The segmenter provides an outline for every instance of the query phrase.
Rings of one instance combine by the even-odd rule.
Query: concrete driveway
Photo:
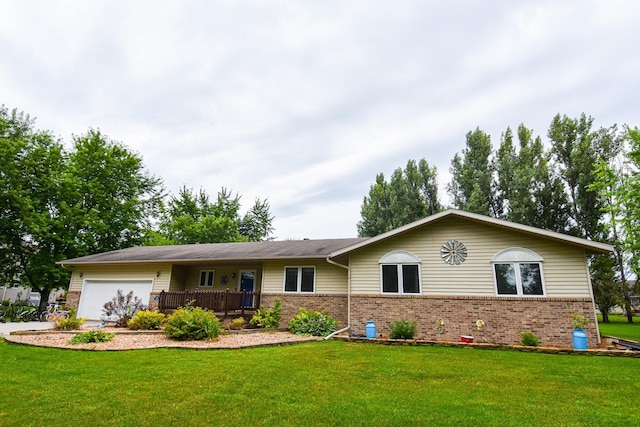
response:
[[[43,322],[36,321],[32,322],[22,322],[0,323],[0,336],[8,336],[11,332],[16,331],[40,330],[51,329],[54,325],[50,322]]]

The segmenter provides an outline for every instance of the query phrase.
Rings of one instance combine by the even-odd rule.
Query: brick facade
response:
[[[301,307],[310,310],[323,310],[330,314],[334,319],[338,321],[338,329],[344,328],[347,324],[347,296],[344,294],[279,294],[263,293],[261,297],[261,304],[268,308],[274,305],[275,298],[280,298],[282,303],[282,314],[280,326],[285,328],[288,323],[298,312]]]
[[[576,313],[588,317],[591,321],[584,329],[586,333],[589,347],[595,347],[599,344],[592,301],[588,298],[509,298],[487,297],[441,297],[407,296],[352,295],[351,335],[366,335],[366,321],[373,320],[376,325],[378,336],[389,337],[389,323],[403,318],[418,323],[418,332],[416,338],[431,340],[459,341],[460,335],[473,335],[476,342],[484,342],[502,344],[516,344],[520,342],[519,332],[533,332],[538,338],[541,345],[556,346],[571,346],[573,328],[571,316]],[[444,321],[443,334],[436,330],[437,322],[441,317]],[[482,331],[477,331],[476,322],[480,318],[486,323]]]

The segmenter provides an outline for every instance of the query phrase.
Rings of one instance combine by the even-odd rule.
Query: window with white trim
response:
[[[420,266],[420,260],[416,256],[409,252],[403,251],[392,251],[383,256],[379,261],[380,265],[381,289],[381,293],[408,294],[421,294]]]
[[[543,270],[542,266],[543,258],[535,252],[524,248],[510,248],[500,252],[493,257],[492,261],[496,291],[497,295],[516,296],[544,296],[545,292]]]
[[[285,267],[284,282],[284,292],[305,293],[313,293],[315,290],[315,266],[308,266],[306,267]]]
[[[200,277],[199,286],[202,287],[213,287],[214,282],[215,278],[215,270],[202,270],[200,273]]]

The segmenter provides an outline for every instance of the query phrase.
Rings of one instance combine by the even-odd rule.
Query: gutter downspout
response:
[[[351,271],[349,266],[346,266],[333,261],[327,256],[326,261],[330,264],[347,269],[348,273],[347,303],[347,326],[344,328],[336,331],[325,337],[324,340],[327,340],[338,334],[346,331],[350,329],[351,309]]]

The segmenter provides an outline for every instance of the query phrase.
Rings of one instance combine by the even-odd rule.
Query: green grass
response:
[[[601,335],[613,336],[619,338],[628,339],[636,341],[640,341],[640,317],[634,317],[634,323],[628,324],[626,316],[616,315],[609,315],[609,323],[602,323],[602,316],[598,315],[599,328]]]
[[[93,352],[26,347],[0,342],[2,359],[0,421],[1,426],[56,425],[162,426],[167,425],[209,426],[276,425],[281,426],[342,425],[385,426],[394,425],[493,425],[506,426],[537,425],[640,425],[640,414],[637,410],[637,382],[632,380],[640,370],[640,359],[580,355],[576,356],[459,348],[393,346],[327,341],[281,347],[202,351],[169,349],[116,352]]]

